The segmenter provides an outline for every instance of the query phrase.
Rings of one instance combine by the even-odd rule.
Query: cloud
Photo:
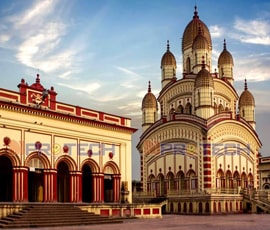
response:
[[[256,44],[265,45],[270,45],[270,21],[268,20],[262,20],[258,19],[250,20],[245,20],[238,18],[237,18],[234,23],[234,29],[236,30],[236,34],[233,34],[234,38],[239,39],[241,42],[246,43]]]
[[[235,61],[237,64],[234,69],[235,80],[242,80],[246,78],[252,81],[263,81],[268,80],[270,79],[269,68],[268,64],[270,61],[270,54],[268,53],[260,53],[260,54],[237,57],[234,57]]]
[[[212,25],[214,26],[210,26],[209,28],[211,35],[212,38],[217,38],[222,37],[224,33],[224,29],[217,25]]]
[[[95,82],[94,83],[82,84],[74,84],[60,83],[56,83],[61,86],[62,86],[75,90],[81,91],[86,93],[90,95],[99,89],[102,86],[99,83]]]
[[[57,5],[60,4],[58,0],[45,0],[43,1],[36,1],[25,10],[21,10],[21,12],[16,12],[5,18],[2,18],[2,23],[7,26],[0,26],[0,43],[3,48],[12,50],[16,58],[19,63],[28,67],[39,70],[63,79],[67,78],[71,71],[77,73],[81,70],[80,63],[82,56],[77,54],[82,50],[83,45],[79,44],[68,43],[66,39],[71,31],[71,25],[67,23],[62,15],[61,7]]]

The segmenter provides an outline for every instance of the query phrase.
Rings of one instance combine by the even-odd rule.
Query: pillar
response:
[[[120,202],[120,184],[121,176],[119,175],[114,175],[112,176],[113,178],[113,202]]]
[[[27,202],[28,200],[28,169],[27,167],[19,166],[17,167],[13,167],[13,201],[16,202]]]
[[[70,174],[70,202],[82,202],[82,173],[79,171],[71,171]]]
[[[44,202],[57,202],[57,170],[53,169],[44,169],[43,174],[44,172]]]
[[[92,183],[93,189],[93,202],[97,202],[96,203],[100,202],[104,202],[104,176],[105,175],[96,173],[92,175],[93,177],[93,185]]]
[[[210,137],[207,141],[207,139],[202,140],[204,141],[203,144],[203,187],[205,190],[210,189],[211,189],[212,186],[211,181],[211,150]]]

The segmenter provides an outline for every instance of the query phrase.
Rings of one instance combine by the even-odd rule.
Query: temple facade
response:
[[[175,55],[171,52],[169,41],[167,41],[167,48],[161,59],[161,89],[157,97],[152,92],[151,83],[148,84],[148,90],[142,101],[142,132],[137,148],[140,154],[141,164],[141,179],[143,190],[142,197],[162,197],[168,201],[167,212],[180,213],[229,213],[242,212],[244,205],[241,191],[249,191],[259,187],[258,172],[258,162],[261,143],[256,132],[255,109],[255,101],[251,92],[248,88],[247,81],[243,82],[243,91],[238,94],[234,86],[235,77],[233,72],[234,64],[233,58],[227,47],[226,39],[221,44],[221,51],[219,56],[217,70],[212,68],[212,40],[207,25],[200,19],[196,6],[193,17],[187,25],[182,36],[182,60],[183,72],[182,76],[176,76],[177,65]]]
[[[64,103],[57,101],[57,94],[53,87],[47,89],[41,84],[39,75],[37,75],[36,81],[29,86],[23,78],[18,86],[18,92],[0,88],[0,140],[1,144],[0,151],[0,202],[71,202],[104,203],[132,202],[131,185],[131,136],[137,130],[131,127],[131,120],[128,118]]]

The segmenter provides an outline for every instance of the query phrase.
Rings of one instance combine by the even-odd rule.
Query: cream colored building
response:
[[[145,197],[163,197],[168,199],[167,212],[190,213],[241,212],[243,208],[243,198],[240,191],[259,187],[258,174],[258,159],[261,143],[255,129],[255,101],[253,95],[248,89],[247,82],[243,82],[243,90],[239,96],[234,87],[234,80],[238,77],[233,74],[234,60],[228,49],[224,39],[223,48],[218,59],[218,70],[212,68],[212,42],[210,33],[206,25],[199,17],[196,6],[193,17],[187,25],[182,36],[182,58],[183,72],[182,76],[176,76],[176,70],[177,66],[175,56],[170,50],[169,41],[167,45],[167,49],[161,59],[161,89],[157,98],[151,91],[151,85],[149,81],[148,91],[142,101],[142,126],[143,132],[137,145],[141,158],[141,178]]]
[[[0,193],[0,201],[27,202],[87,202],[91,203],[132,202],[131,185],[132,178],[131,171],[131,138],[136,129],[131,128],[131,119],[99,111],[93,110],[60,102],[56,100],[57,94],[52,86],[48,91],[41,83],[38,74],[35,83],[28,85],[23,78],[18,86],[19,92],[11,91],[7,89],[0,89],[0,182],[1,186]]]

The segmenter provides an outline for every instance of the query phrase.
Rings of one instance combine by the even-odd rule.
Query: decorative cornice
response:
[[[137,131],[138,130],[134,128],[121,126],[116,124],[112,124],[95,120],[92,120],[68,114],[63,114],[49,110],[44,109],[40,108],[36,108],[19,104],[17,104],[10,102],[6,102],[0,101],[0,109],[3,110],[19,113],[22,113],[26,115],[31,115],[52,119],[59,121],[61,121],[73,123],[80,125],[89,126],[93,126],[95,127],[109,129],[115,131],[120,131],[124,132],[133,133]]]

